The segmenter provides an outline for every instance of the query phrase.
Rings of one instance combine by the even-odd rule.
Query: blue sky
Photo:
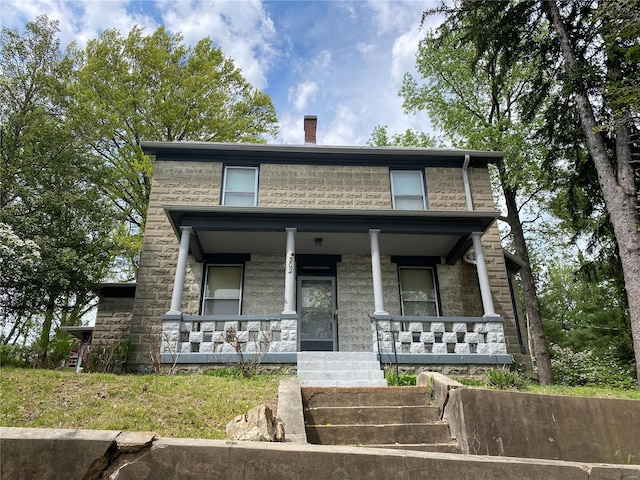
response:
[[[75,39],[81,46],[107,28],[118,28],[124,36],[136,23],[150,33],[162,24],[172,33],[180,32],[189,45],[208,35],[242,70],[244,76],[256,87],[270,95],[277,110],[281,134],[269,142],[295,144],[303,143],[303,115],[318,115],[318,143],[330,145],[364,145],[376,125],[388,125],[390,132],[413,130],[432,131],[426,115],[404,115],[402,101],[397,95],[404,73],[413,71],[418,42],[428,25],[419,30],[422,11],[440,4],[435,0],[391,1],[291,1],[103,0],[66,1],[56,0],[1,0],[0,17],[3,27],[20,29],[41,13],[60,21],[60,38],[63,45]]]

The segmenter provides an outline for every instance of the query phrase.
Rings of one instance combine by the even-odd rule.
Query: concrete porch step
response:
[[[386,387],[388,382],[384,379],[374,379],[364,380],[360,379],[356,380],[353,379],[349,380],[339,380],[335,379],[331,380],[299,380],[299,385],[302,387],[323,387],[327,388],[336,387],[340,388],[345,386],[366,388],[375,387]]]
[[[305,408],[329,407],[372,406],[423,406],[428,405],[430,401],[429,390],[425,387],[381,387],[359,388],[326,388],[302,387],[301,392]]]
[[[298,352],[297,357],[297,375],[301,386],[344,387],[361,387],[386,386],[387,382],[384,378],[384,373],[381,369],[375,353],[369,352]]]
[[[335,425],[346,424],[405,424],[417,421],[423,423],[440,421],[438,407],[434,405],[430,406],[420,406],[411,405],[407,406],[363,406],[341,407],[321,407],[309,408],[305,410],[307,423],[313,425],[325,425],[330,423]]]
[[[345,425],[306,425],[307,438],[310,443],[326,445],[360,445],[365,444],[370,445],[393,444],[415,444],[422,443],[429,444],[450,443],[451,439],[447,422],[435,422],[431,423],[416,423],[385,425],[359,425],[355,424]]]

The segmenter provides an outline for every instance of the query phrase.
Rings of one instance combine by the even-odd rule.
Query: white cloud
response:
[[[395,39],[391,50],[392,58],[391,77],[394,84],[399,86],[405,73],[411,71],[415,71],[416,54],[418,49],[418,44],[423,35],[418,30],[410,30]]]
[[[310,101],[314,101],[317,92],[319,88],[317,83],[313,81],[307,81],[297,85],[294,89],[293,87],[289,88],[289,103],[293,105],[296,111],[301,112],[305,110]]]
[[[243,76],[256,88],[261,89],[267,87],[267,74],[270,65],[277,53],[274,45],[276,32],[272,21],[265,11],[260,1],[211,1],[199,2],[194,0],[187,3],[162,0],[157,3],[164,23],[171,32],[181,32],[187,44],[193,44],[205,37],[211,38],[215,45],[220,47],[225,55],[232,58],[236,66],[242,69]]]
[[[369,44],[361,42],[356,45],[356,50],[358,50],[361,54],[365,55],[372,51],[376,49],[376,45],[372,44]]]

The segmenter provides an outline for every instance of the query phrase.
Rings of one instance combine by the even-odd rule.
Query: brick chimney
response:
[[[312,115],[304,115],[304,126],[305,140],[305,144],[316,144],[317,117]]]

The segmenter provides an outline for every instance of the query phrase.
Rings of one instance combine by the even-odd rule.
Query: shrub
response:
[[[484,375],[484,381],[486,385],[502,389],[512,389],[523,390],[527,388],[529,382],[517,372],[504,367],[494,369],[487,370]]]
[[[0,366],[5,367],[26,367],[33,366],[35,355],[32,349],[28,346],[12,345],[0,345]]]
[[[564,348],[551,343],[550,348],[552,355],[551,361],[556,383],[569,386],[591,386],[610,387],[628,389],[637,387],[633,366],[619,363],[612,357],[598,355],[590,350],[575,352],[569,348]]]
[[[127,358],[127,355],[131,347],[131,340],[129,339],[114,345],[92,345],[83,359],[83,369],[88,372],[109,373],[120,371]]]
[[[398,377],[395,372],[387,371],[385,374],[385,378],[390,386],[415,386],[416,382],[417,374],[406,374],[400,373]]]

